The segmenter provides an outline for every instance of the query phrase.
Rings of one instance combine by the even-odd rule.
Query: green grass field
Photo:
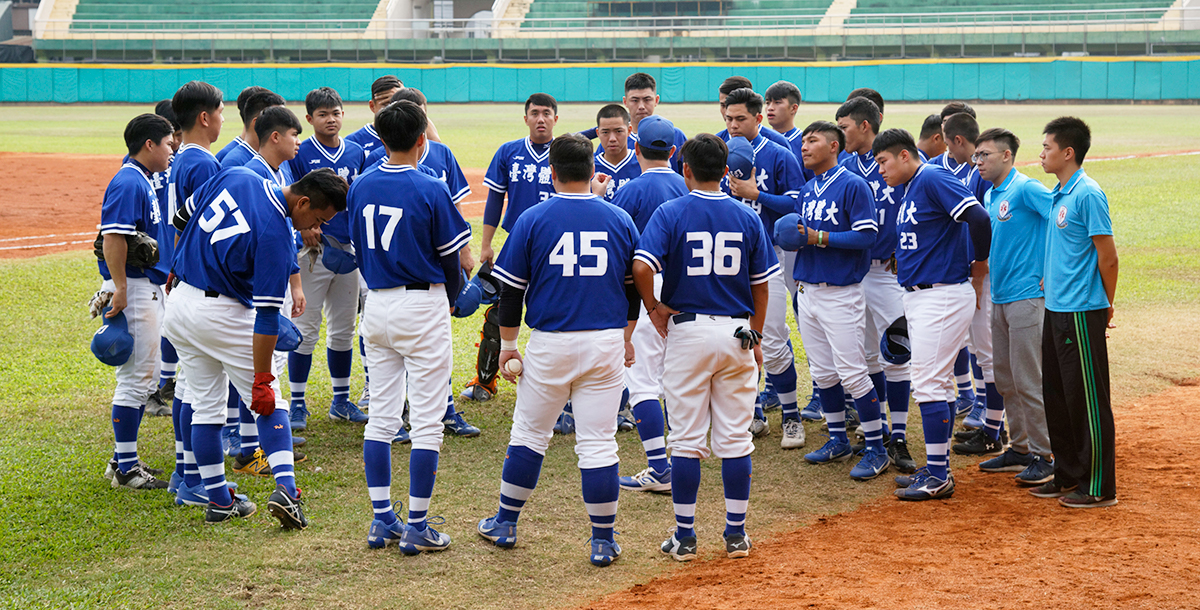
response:
[[[369,551],[364,543],[371,514],[362,468],[362,427],[334,424],[323,417],[331,395],[322,345],[318,345],[309,394],[312,412],[305,462],[296,468],[313,526],[303,532],[283,532],[265,512],[241,522],[206,528],[199,509],[175,507],[167,493],[113,490],[101,476],[113,445],[109,417],[113,372],[93,359],[86,344],[97,323],[87,319],[84,303],[98,285],[94,258],[87,251],[0,262],[0,462],[0,607],[19,608],[314,608],[566,608],[665,574],[687,570],[656,551],[673,523],[669,497],[623,493],[617,527],[624,556],[609,569],[594,569],[586,560],[588,531],[571,437],[554,438],[538,489],[521,518],[520,545],[509,552],[494,548],[474,535],[474,522],[494,511],[515,394],[508,383],[491,403],[459,405],[484,432],[478,439],[446,439],[430,515],[442,514],[455,544],[447,552],[407,559],[394,550]],[[1101,161],[1086,167],[1108,193],[1122,266],[1110,351],[1116,404],[1200,374],[1200,260],[1196,255],[1200,201],[1194,189],[1200,156]],[[848,479],[849,464],[819,468],[803,464],[802,453],[779,450],[779,415],[774,413],[771,437],[758,441],[749,532],[760,541],[891,493],[890,476],[863,485]],[[1200,109],[1190,106],[1021,106],[980,106],[984,125],[1008,125],[1027,140],[1019,159],[1034,160],[1041,125],[1054,116],[1074,112],[1093,122],[1096,157],[1175,150],[1195,146]],[[136,107],[8,107],[0,117],[0,150],[118,154],[121,128]],[[520,107],[482,106],[460,114],[440,105],[433,110],[440,131],[467,167],[484,167],[496,142],[520,136]],[[717,556],[723,519],[718,460],[706,461],[697,517],[703,555]],[[141,455],[154,466],[171,467],[173,443],[169,418],[146,418],[139,443]],[[454,322],[456,389],[471,376],[480,315]],[[678,106],[663,108],[686,131],[717,130],[715,107]],[[624,475],[644,468],[644,457],[635,432],[619,434]],[[913,127],[936,106],[896,106],[885,123]],[[407,449],[395,449],[393,499],[406,498]],[[270,482],[229,474],[263,508]],[[563,107],[563,126],[581,130],[595,107]],[[919,416],[910,417],[914,455],[921,453]],[[808,424],[809,448],[824,442],[819,425]],[[363,382],[357,355],[352,390],[355,397]],[[347,125],[363,124],[365,109],[355,107]],[[832,106],[812,106],[814,116],[831,117]],[[1037,166],[1023,170],[1046,182]]]

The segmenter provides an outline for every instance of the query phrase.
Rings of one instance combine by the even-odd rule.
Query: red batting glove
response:
[[[270,384],[276,379],[270,372],[255,373],[252,395],[251,410],[263,416],[269,416],[275,411],[275,394],[273,389]]]

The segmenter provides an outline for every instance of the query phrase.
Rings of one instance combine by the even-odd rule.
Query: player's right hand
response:
[[[510,372],[505,364],[510,360],[515,359],[523,364],[523,359],[519,351],[515,350],[500,351],[499,362],[499,371],[503,378],[512,383],[517,383],[517,379],[518,375]]]
[[[107,318],[113,318],[124,310],[127,305],[127,295],[125,290],[117,289],[112,295],[109,303],[110,311],[104,316]]]
[[[494,262],[494,252],[490,244],[481,244],[480,256],[479,259],[480,264],[487,262]]]
[[[309,229],[301,230],[300,232],[304,246],[310,248],[315,248],[320,246],[322,233],[321,229],[317,226]]]
[[[671,316],[680,312],[659,301],[648,313],[648,316],[660,336],[666,339],[668,330],[668,322]]]
[[[262,372],[260,373],[255,373],[252,391],[252,399],[250,407],[251,410],[263,416],[271,415],[275,409],[275,394],[271,384],[276,378],[269,372]]]
[[[595,196],[603,198],[606,193],[608,186],[608,182],[612,177],[602,173],[596,173],[591,181],[590,188],[591,191]]]
[[[761,369],[763,366],[763,356],[762,352],[761,345],[755,345],[753,352],[755,360],[757,367]]]

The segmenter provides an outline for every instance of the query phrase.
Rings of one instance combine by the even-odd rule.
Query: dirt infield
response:
[[[1190,433],[1200,421],[1199,379],[1126,404],[1116,409],[1118,487],[1119,505],[1107,509],[1073,510],[1060,507],[1056,501],[1035,499],[1014,484],[1010,474],[984,474],[971,467],[957,472],[958,491],[950,500],[915,504],[885,498],[757,545],[748,560],[713,559],[686,566],[671,574],[614,594],[586,606],[590,610],[626,608],[697,608],[762,610],[772,608],[865,609],[872,608],[1155,609],[1200,607],[1200,590],[1194,586],[1200,557],[1200,440]]]

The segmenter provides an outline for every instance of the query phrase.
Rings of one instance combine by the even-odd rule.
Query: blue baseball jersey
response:
[[[965,177],[964,172],[975,166],[970,163],[959,164],[950,153],[946,151],[924,162],[926,163],[940,167],[961,179]]]
[[[294,180],[298,180],[314,169],[329,168],[348,182],[352,184],[364,168],[365,156],[358,145],[340,138],[338,147],[334,149],[328,148],[311,136],[300,144],[296,157],[286,163]],[[347,214],[340,212],[321,227],[323,233],[344,244],[349,242],[349,232]],[[298,241],[296,247],[302,247],[302,243]]]
[[[218,161],[223,161],[224,157],[231,151],[245,141],[243,139],[240,134],[225,145],[215,156]]]
[[[463,200],[471,191],[470,187],[460,166],[450,149],[442,143],[428,140],[419,162],[418,170],[422,167],[429,168],[427,172],[448,185],[455,205]],[[371,168],[386,162],[387,156],[387,150],[383,147],[378,147],[368,155],[365,167]]]
[[[220,164],[209,150],[194,144],[185,144],[178,149],[173,157],[171,173],[168,182],[167,220],[169,224],[173,219],[176,212],[190,196],[221,170]]]
[[[548,144],[535,144],[527,137],[502,144],[498,150],[485,174],[484,183],[492,191],[503,194],[507,193],[508,201],[500,227],[511,233],[518,218],[528,209],[552,197],[554,193],[548,156]]]
[[[759,135],[772,142],[780,146],[790,153],[792,149],[788,140],[781,134],[766,125],[760,125],[759,130]],[[714,135],[716,135],[728,143],[730,137],[727,129],[724,129]],[[798,161],[799,155],[793,155]]]
[[[1110,305],[1098,267],[1098,255],[1092,237],[1113,234],[1107,198],[1096,182],[1080,169],[1070,178],[1065,186],[1060,184],[1052,192],[1052,204],[1045,250],[1045,305],[1047,310],[1063,313],[1107,309]]]
[[[672,169],[676,172],[682,175],[682,163],[680,159],[680,152],[683,145],[687,140],[687,137],[683,131],[676,127],[674,136],[673,145],[676,149],[669,159]],[[639,141],[637,133],[631,131],[627,145],[632,152],[634,145]]]
[[[220,166],[223,168],[243,166],[247,164],[252,158],[258,154],[256,150],[239,137],[236,141],[237,146],[228,151],[220,161]]]
[[[889,186],[881,176],[872,151],[865,154],[851,153],[840,165],[865,180],[872,192],[878,232],[875,244],[870,250],[870,258],[877,260],[890,259],[895,253],[898,239],[896,225],[900,202],[905,188]]]
[[[670,169],[658,167],[650,169],[625,185],[615,196],[612,203],[626,211],[632,218],[640,234],[644,231],[652,215],[662,203],[686,195],[688,191],[684,180],[681,176]]]
[[[798,127],[794,127],[786,132],[780,132],[781,134],[788,143],[788,148],[793,154],[800,165],[801,172],[805,183],[813,179],[815,175],[813,171],[804,166],[802,155],[802,130]]]
[[[631,266],[638,235],[634,222],[626,212],[590,194],[568,193],[557,195],[528,210],[517,220],[496,261],[494,272],[497,278],[509,285],[525,291],[525,321],[531,328],[551,332],[563,332],[626,328],[629,305],[625,285],[632,283]]]
[[[833,232],[856,231],[878,232],[871,190],[866,181],[843,166],[836,166],[805,184],[797,209],[802,222],[808,229]],[[870,249],[857,250],[810,245],[799,249],[792,275],[797,281],[845,286],[860,283],[870,267]]]
[[[350,238],[361,273],[369,288],[375,290],[394,288],[415,283],[443,284],[447,280],[440,261],[441,257],[453,254],[470,241],[472,231],[455,206],[445,183],[408,165],[384,164],[355,181],[348,194],[346,211],[349,218]]]
[[[1011,168],[1009,174],[1000,184],[987,191],[982,202],[991,217],[992,237],[989,270],[992,302],[998,304],[1010,303],[1015,301],[1043,297],[1043,291],[1040,285],[1043,276],[1045,249],[1042,242],[1046,233],[1046,220],[1049,216],[1052,200],[1050,192],[1043,184]]]
[[[615,165],[610,163],[605,159],[603,148],[599,148],[596,153],[594,160],[595,172],[608,175],[610,179],[607,183],[606,193],[604,197],[605,201],[612,202],[617,192],[633,179],[641,175],[641,169],[633,150],[629,149],[624,159]]]
[[[358,145],[363,150],[365,155],[369,155],[377,149],[384,148],[383,144],[376,131],[373,124],[368,124],[345,137],[345,139]]]
[[[173,241],[174,235],[165,230],[167,225],[162,221],[161,209],[148,170],[138,162],[131,160],[120,168],[106,189],[101,208],[100,233],[104,235],[134,235],[140,231],[155,239],[161,244],[168,235]],[[170,260],[163,260],[160,255],[160,262],[152,268],[139,268],[125,265],[126,278],[147,278],[155,284],[164,284],[170,269]],[[112,279],[106,261],[98,261],[99,272],[105,280]]]
[[[766,282],[781,272],[780,264],[760,222],[752,210],[722,192],[693,191],[682,197],[663,203],[653,214],[639,241],[635,258],[647,264],[656,272],[664,274],[661,301],[681,312],[711,315],[735,316],[752,315],[755,307],[750,286]]]
[[[212,290],[239,301],[245,307],[282,307],[289,285],[289,277],[296,262],[287,204],[279,186],[243,166],[223,169],[184,203],[192,215],[180,238],[174,262],[175,273],[183,282],[202,290]]]
[[[276,186],[281,187],[288,186],[294,182],[293,176],[288,162],[282,163],[278,169],[271,168],[267,161],[261,155],[257,154],[244,165],[249,169],[264,178],[271,180]]]
[[[774,244],[773,232],[775,223],[782,216],[794,211],[799,194],[805,183],[798,161],[788,148],[779,145],[765,137],[766,129],[760,129],[759,135],[750,143],[755,152],[755,179],[760,193],[790,198],[785,204],[765,204],[761,195],[758,201],[742,200],[744,204],[750,206],[760,217],[769,244]],[[727,174],[721,181],[721,188],[726,194],[730,193],[729,179]]]
[[[980,203],[952,173],[932,164],[922,164],[908,183],[902,199],[897,225],[898,245],[896,252],[899,284],[906,287],[924,284],[957,284],[967,281],[969,276],[968,231],[958,221],[967,207]]]
[[[918,154],[919,158],[922,163],[926,163],[930,160],[929,159],[928,155],[922,150],[918,149]]]

